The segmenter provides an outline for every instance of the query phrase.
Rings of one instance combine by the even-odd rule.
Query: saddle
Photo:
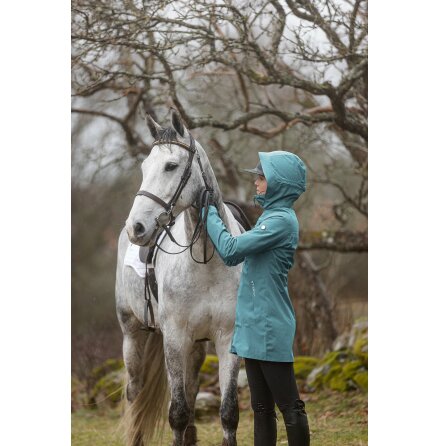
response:
[[[242,228],[246,231],[250,230],[252,227],[246,215],[242,209],[236,204],[231,201],[226,201],[225,199],[224,203],[225,203],[232,213],[235,219],[241,224]]]
[[[141,262],[146,263],[146,272],[147,278],[144,279],[149,282],[149,286],[153,295],[158,303],[158,298],[157,285],[154,268],[155,268],[155,259],[154,254],[158,251],[155,249],[151,249],[147,246],[142,246],[139,250],[139,258]],[[251,225],[247,217],[242,209],[236,204],[230,201],[223,200],[224,202],[232,213],[234,217],[238,222],[241,226],[245,232],[251,229]],[[164,236],[166,237],[166,233]]]

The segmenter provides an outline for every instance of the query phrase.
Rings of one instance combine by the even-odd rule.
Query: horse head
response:
[[[134,202],[126,222],[126,229],[131,242],[138,245],[150,244],[154,242],[154,237],[162,224],[167,224],[174,214],[178,214],[188,208],[197,200],[204,185],[202,174],[196,159],[197,153],[202,156],[200,161],[204,164],[207,158],[202,148],[192,137],[176,111],[172,110],[171,127],[164,128],[157,124],[151,116],[146,115],[146,122],[151,134],[154,139],[154,143],[149,155],[142,163],[142,172],[143,178],[139,193],[135,197]],[[166,207],[172,203],[171,215]],[[212,176],[210,164],[208,177]],[[219,190],[215,179],[215,189]]]

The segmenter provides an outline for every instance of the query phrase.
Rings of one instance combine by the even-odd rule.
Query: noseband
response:
[[[150,198],[162,206],[166,210],[155,218],[156,222],[156,230],[160,228],[165,228],[171,226],[175,223],[175,217],[172,212],[181,193],[188,181],[191,175],[192,167],[192,162],[195,154],[201,171],[206,190],[213,193],[213,188],[208,183],[207,178],[202,166],[200,156],[196,148],[194,139],[189,132],[190,142],[190,146],[184,143],[176,140],[165,141],[157,140],[152,144],[151,149],[156,145],[167,144],[175,144],[189,151],[189,158],[186,165],[178,186],[173,196],[168,203],[167,203],[157,196],[145,190],[140,190],[135,196],[145,196]]]

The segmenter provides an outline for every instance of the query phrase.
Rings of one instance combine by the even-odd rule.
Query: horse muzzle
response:
[[[149,242],[153,240],[155,235],[157,231],[157,227],[154,227],[151,232],[151,229],[147,230],[145,226],[141,221],[137,221],[131,222],[127,221],[125,226],[130,242],[137,245],[142,246],[149,244]]]

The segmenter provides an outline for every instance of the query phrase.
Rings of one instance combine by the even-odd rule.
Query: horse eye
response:
[[[174,163],[167,163],[165,167],[165,171],[171,171],[175,169],[178,165]]]

